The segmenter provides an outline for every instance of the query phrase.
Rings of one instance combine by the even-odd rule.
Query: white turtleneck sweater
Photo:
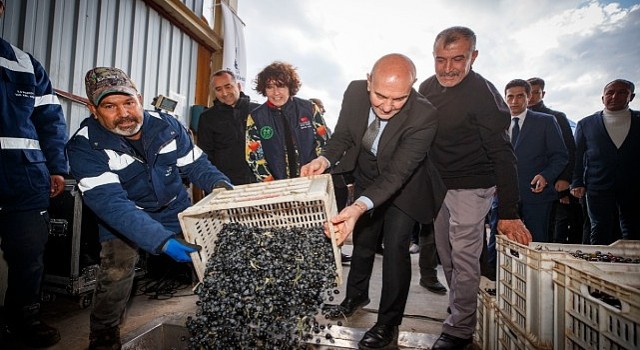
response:
[[[603,111],[603,119],[605,127],[610,137],[614,143],[617,148],[620,148],[626,137],[630,129],[631,119],[631,113],[628,108],[623,110],[617,111],[610,111],[605,108]]]

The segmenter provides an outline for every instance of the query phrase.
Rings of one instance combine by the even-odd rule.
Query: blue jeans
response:
[[[3,251],[8,267],[8,281],[4,304],[11,318],[21,316],[23,308],[38,303],[40,298],[40,291],[44,268],[43,257],[49,233],[49,217],[46,210],[32,210],[20,212],[0,212],[0,236],[2,240],[0,245]]]
[[[135,273],[135,267],[139,257],[137,249],[124,241],[119,239],[115,239],[101,242],[100,263],[94,294],[93,309],[90,316],[90,330],[93,332],[104,330],[119,326],[131,294]]]

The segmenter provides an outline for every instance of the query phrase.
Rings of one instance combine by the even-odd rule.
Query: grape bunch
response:
[[[604,253],[600,251],[596,251],[591,253],[587,253],[580,250],[575,251],[570,253],[573,257],[589,261],[596,262],[606,262],[623,263],[627,263],[640,264],[640,258],[636,257],[629,257],[617,256],[611,253]]]
[[[219,233],[214,252],[207,262],[204,279],[196,289],[198,310],[195,316],[187,318],[187,327],[190,334],[188,349],[305,349],[308,342],[320,342],[321,338],[331,339],[331,335],[324,332],[326,326],[318,323],[315,317],[321,309],[325,299],[332,300],[337,291],[335,264],[331,243],[325,236],[322,227],[308,228],[278,228],[272,229],[249,227],[238,224],[226,224]]]

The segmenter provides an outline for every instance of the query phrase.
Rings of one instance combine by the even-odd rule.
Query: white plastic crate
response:
[[[297,227],[312,227],[321,226],[338,213],[331,176],[327,174],[314,176],[235,186],[233,190],[217,189],[197,203],[178,215],[184,236],[187,241],[202,246],[201,252],[191,254],[194,266],[199,279],[203,281],[207,260],[214,251],[217,236],[225,223],[237,223],[255,227],[268,228]],[[336,264],[337,282],[342,283],[342,272],[340,251],[335,242],[334,232],[331,232],[334,258]]]
[[[527,336],[526,336],[515,327],[513,323],[508,320],[500,311],[496,311],[496,350],[550,350],[553,348],[538,345],[531,343]]]
[[[556,260],[554,267],[553,277],[554,289],[554,326],[565,332],[558,332],[554,340],[555,349],[640,349],[640,264],[594,263],[577,260]]]
[[[480,283],[480,288],[478,294],[477,317],[476,329],[474,333],[474,342],[480,349],[487,350],[491,350],[496,349],[497,333],[496,335],[497,319],[496,312],[497,308],[496,303],[496,297],[488,292],[487,289],[492,289],[495,293],[495,284],[496,283],[482,276]]]
[[[640,241],[620,240],[608,246],[596,245],[575,245],[532,242],[527,246],[508,240],[505,236],[497,235],[498,268],[497,275],[497,306],[507,319],[513,323],[518,330],[528,338],[531,343],[541,347],[549,347],[553,344],[555,329],[553,325],[554,310],[553,285],[553,273],[554,259],[568,259],[581,260],[573,257],[568,253],[578,250],[588,253],[599,251],[625,257],[640,257]]]

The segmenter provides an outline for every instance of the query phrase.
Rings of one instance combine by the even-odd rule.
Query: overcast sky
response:
[[[473,69],[491,81],[502,92],[507,82],[516,78],[542,77],[546,82],[545,102],[549,107],[565,112],[570,119],[576,121],[603,108],[601,98],[604,85],[613,79],[624,78],[640,84],[640,1],[536,0],[513,1],[451,0],[321,0],[238,0],[238,15],[246,23],[245,36],[247,51],[247,85],[244,90],[260,104],[266,100],[255,91],[253,81],[260,70],[275,60],[287,61],[297,67],[303,85],[297,96],[304,98],[318,97],[325,102],[327,123],[333,127],[337,119],[344,90],[350,81],[365,78],[376,59],[387,53],[398,52],[409,56],[416,64],[419,77],[415,87],[434,73],[432,51],[433,39],[442,29],[456,25],[467,26],[476,32],[478,54]],[[640,96],[630,104],[632,109],[640,109]]]

